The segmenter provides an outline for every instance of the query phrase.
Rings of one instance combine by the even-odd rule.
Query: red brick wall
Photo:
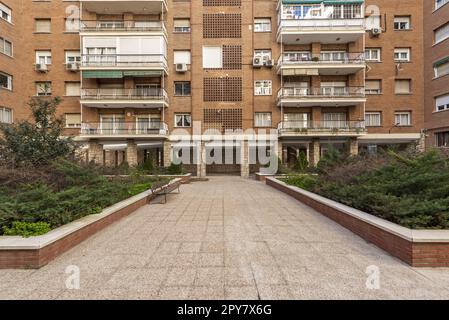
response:
[[[381,229],[320,202],[294,191],[287,187],[267,179],[266,184],[275,188],[291,196],[307,205],[363,238],[410,265],[416,267],[449,267],[449,243],[419,243],[410,241],[402,238],[385,230]]]

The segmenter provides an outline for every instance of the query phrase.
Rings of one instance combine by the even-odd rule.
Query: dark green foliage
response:
[[[44,234],[51,231],[50,224],[43,222],[30,223],[17,221],[13,221],[11,228],[6,227],[8,226],[3,226],[3,234],[9,236],[20,236],[25,237],[36,236]]]
[[[320,160],[317,165],[317,169],[320,171],[324,171],[328,169],[331,169],[336,166],[340,164],[346,158],[344,154],[343,154],[337,149],[332,147],[328,149],[327,149],[323,156]]]
[[[177,164],[171,163],[169,167],[166,168],[166,173],[170,175],[178,175],[183,173],[182,165],[181,164]]]
[[[382,155],[367,157],[360,157],[346,160],[332,170],[327,169],[325,173],[321,172],[315,185],[310,190],[326,197],[375,215],[406,227],[418,229],[422,228],[441,229],[449,229],[449,159],[436,151],[429,152],[422,154],[400,154],[390,151]],[[302,180],[300,182],[290,181],[293,185],[304,184]]]
[[[31,165],[35,167],[45,165],[59,157],[67,157],[72,156],[75,148],[71,139],[67,138],[61,138],[63,132],[64,126],[62,118],[56,116],[56,110],[62,99],[58,97],[52,99],[48,98],[32,98],[28,104],[31,110],[34,122],[25,121],[21,121],[16,124],[0,126],[0,163],[12,168]]]
[[[309,163],[308,164],[307,156],[305,152],[300,152],[296,164],[295,162],[294,170],[298,172],[303,172],[307,171]]]
[[[293,185],[306,190],[311,191],[315,187],[317,180],[316,176],[312,175],[292,175],[285,179],[282,179],[288,184]]]

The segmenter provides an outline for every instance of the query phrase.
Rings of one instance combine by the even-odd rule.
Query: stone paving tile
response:
[[[294,199],[259,182],[233,177],[211,177],[209,182],[198,182],[182,186],[180,194],[170,196],[167,204],[152,204],[143,207],[88,239],[39,270],[1,270],[0,275],[0,299],[268,299],[447,299],[449,295],[449,268],[412,268]],[[65,283],[69,275],[66,271],[67,266],[78,266],[80,271],[80,290],[68,290]],[[368,266],[378,266],[380,274],[380,288],[376,290],[366,289],[367,271]]]

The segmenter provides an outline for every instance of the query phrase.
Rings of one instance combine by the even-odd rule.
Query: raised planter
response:
[[[143,175],[146,177],[156,177],[174,179],[181,179],[181,183],[184,184],[188,184],[191,182],[192,174],[190,173],[185,173],[187,174],[177,175]],[[105,175],[105,177],[109,178],[122,177],[129,177],[129,175]]]
[[[321,196],[288,184],[273,177],[266,178],[266,184],[275,188],[291,196],[309,206],[353,232],[368,241],[374,244],[387,252],[414,267],[449,267],[449,230],[417,230],[406,228],[396,224]]]
[[[58,256],[77,245],[92,235],[103,229],[109,225],[130,214],[147,203],[156,196],[149,190],[115,204],[109,207],[104,209],[101,213],[89,215],[60,227],[40,236],[25,238],[17,236],[0,236],[0,269],[36,269],[45,265]],[[169,184],[181,182],[181,178],[171,180]]]

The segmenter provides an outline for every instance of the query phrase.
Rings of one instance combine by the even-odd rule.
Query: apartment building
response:
[[[201,176],[213,173],[232,173],[247,176],[258,169],[258,163],[248,163],[249,150],[260,148],[242,138],[218,146],[216,142],[188,140],[196,133],[195,123],[200,122],[199,133],[214,131],[212,136],[250,128],[259,131],[272,128],[278,135],[278,155],[285,164],[293,165],[302,153],[315,166],[328,148],[337,148],[355,154],[359,152],[375,152],[376,148],[392,144],[405,147],[419,143],[424,124],[423,107],[423,41],[422,0],[377,1],[349,0],[342,1],[312,0],[96,0],[62,1],[0,0],[0,6],[10,9],[10,14],[18,23],[5,22],[11,30],[6,32],[0,29],[0,36],[14,40],[21,57],[13,55],[16,66],[0,64],[0,74],[18,73],[13,86],[24,86],[18,91],[7,92],[13,99],[0,101],[0,105],[13,110],[15,121],[27,116],[24,105],[31,96],[61,96],[64,100],[59,111],[66,120],[66,133],[85,147],[87,160],[114,167],[126,161],[132,166],[149,160],[158,165],[169,166],[174,156],[182,156],[175,143],[180,136],[187,137],[182,143],[189,149],[187,157],[192,161],[201,160],[185,168]],[[215,155],[217,147],[224,158],[227,152],[233,161],[225,164],[208,163],[207,158]],[[267,153],[274,152],[272,146],[266,145]],[[0,54],[0,62],[11,57]]]
[[[429,148],[433,147],[444,148],[449,147],[449,0],[432,0],[425,2],[424,11],[424,30],[425,36],[424,43],[425,53],[424,57],[425,75],[425,112],[426,146]]]

